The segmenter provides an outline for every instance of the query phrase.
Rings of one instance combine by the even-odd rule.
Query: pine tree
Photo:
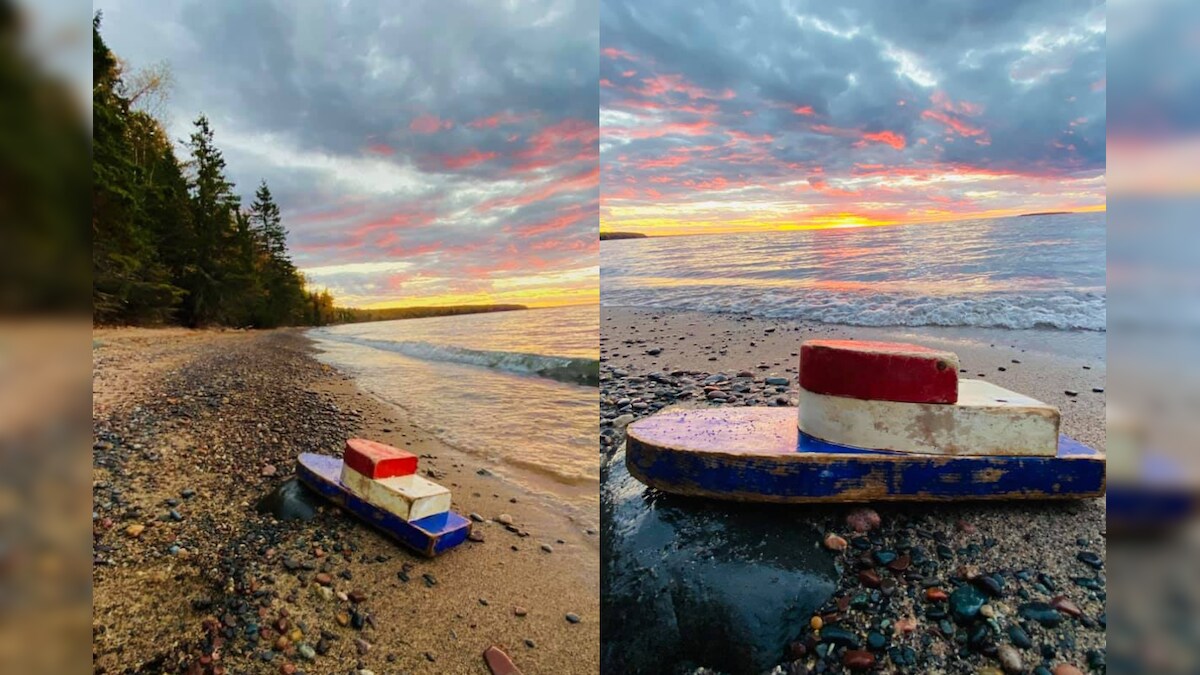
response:
[[[194,123],[196,129],[190,137],[188,145],[191,155],[192,175],[188,183],[195,236],[196,258],[194,268],[184,281],[189,294],[186,305],[188,324],[198,326],[221,322],[224,317],[223,305],[228,287],[225,264],[228,260],[232,242],[233,219],[238,200],[232,190],[233,186],[225,177],[225,162],[221,152],[214,144],[212,131],[208,118],[201,114]]]

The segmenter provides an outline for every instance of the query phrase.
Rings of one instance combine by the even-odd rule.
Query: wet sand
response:
[[[845,519],[854,507],[808,507],[812,527],[823,536],[832,532],[852,542],[846,552],[832,552],[841,570],[840,588],[822,613],[827,621],[852,630],[863,643],[872,631],[886,634],[888,646],[873,653],[876,664],[912,672],[984,672],[981,668],[999,668],[997,648],[1013,649],[1007,628],[1019,624],[1032,636],[1033,648],[1016,648],[1025,669],[1071,664],[1088,671],[1089,662],[1105,657],[1105,574],[1079,559],[1081,552],[1097,553],[1103,569],[1106,535],[1104,499],[1078,502],[1013,502],[1001,504],[872,505],[883,525],[868,534],[856,533]],[[802,340],[812,338],[898,339],[949,348],[958,353],[966,377],[980,377],[1055,405],[1062,411],[1063,432],[1103,450],[1105,366],[1102,349],[1037,349],[1012,345],[979,331],[980,339],[961,341],[961,334],[844,327],[726,315],[604,307],[601,316],[601,443],[603,452],[613,452],[622,444],[625,423],[670,405],[796,405],[797,354]],[[946,590],[977,583],[979,576],[999,575],[1006,586],[1001,596],[988,599],[997,625],[982,643],[967,648],[941,635],[937,611],[924,599],[925,586],[937,585]],[[798,625],[791,655],[781,655],[782,672],[807,672],[820,661],[837,673],[843,666],[835,649],[830,661],[814,652],[821,643],[809,627]],[[1059,628],[1044,628],[1018,616],[1021,607],[1031,602],[1051,601],[1063,595],[1081,610],[1079,619],[1067,615]],[[914,545],[923,550],[921,572],[893,573],[869,559],[872,551],[904,552]],[[875,569],[900,584],[887,598],[875,598],[858,573]],[[717,372],[727,374],[728,399],[707,401],[700,383]],[[1000,333],[1018,344],[1036,345],[1074,338],[1046,333],[1022,336]],[[896,663],[890,648],[911,648],[897,657],[915,656],[918,668]],[[916,619],[914,631],[899,633],[893,626],[901,619]],[[790,378],[788,387],[768,386],[763,380],[773,376]],[[1099,590],[1084,588],[1072,580],[1095,577]],[[869,604],[855,608],[848,603],[866,591]],[[674,385],[645,376],[658,372]]]
[[[406,421],[404,412],[358,390],[349,378],[312,358],[310,342],[297,330],[259,332],[119,329],[94,331],[93,555],[94,559],[93,658],[95,672],[263,672],[488,673],[481,654],[489,645],[500,645],[525,673],[596,673],[599,662],[599,544],[594,516],[556,509],[552,501],[487,471],[486,462],[448,446]],[[420,559],[338,509],[325,505],[312,522],[280,521],[255,511],[257,500],[289,477],[298,452],[338,454],[348,436],[364,436],[409,449],[421,456],[421,469],[452,489],[455,510],[483,518],[473,529],[483,537],[434,560]],[[494,521],[504,513],[512,518],[516,533]]]

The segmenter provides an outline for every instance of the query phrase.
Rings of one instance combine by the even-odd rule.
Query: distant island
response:
[[[1054,215],[1058,215],[1071,214],[1075,212],[1069,211],[1047,211],[1046,212],[1042,212],[1022,213],[1019,217],[1043,216]]]
[[[601,232],[598,238],[602,241],[606,240],[629,239],[647,238],[648,235],[643,233],[625,232]]]
[[[525,310],[529,308],[525,305],[517,304],[494,304],[490,305],[464,305],[413,307],[401,307],[377,309],[339,308],[341,322],[348,323],[423,318],[467,314]]]

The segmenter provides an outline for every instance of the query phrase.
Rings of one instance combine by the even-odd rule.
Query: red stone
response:
[[[810,340],[801,345],[799,383],[802,388],[813,393],[861,399],[921,403],[956,403],[958,394],[958,359],[954,353],[905,343],[840,340]]]
[[[521,672],[515,665],[507,654],[497,646],[493,645],[486,650],[483,655],[486,664],[493,675],[520,675]]]
[[[843,664],[848,668],[852,670],[867,670],[871,668],[875,665],[875,657],[871,652],[864,650],[848,650],[843,656]]]
[[[348,467],[365,476],[375,480],[399,476],[411,475],[417,472],[418,459],[416,455],[384,444],[364,439],[349,439],[346,444],[343,460]]]

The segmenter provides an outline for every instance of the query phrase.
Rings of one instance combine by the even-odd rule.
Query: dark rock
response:
[[[1101,569],[1103,566],[1103,560],[1098,554],[1088,551],[1082,551],[1077,554],[1078,560],[1096,569]]]
[[[600,629],[605,638],[601,654],[601,672],[671,673],[681,663],[696,663],[725,673],[762,672],[775,667],[797,635],[799,622],[807,623],[836,590],[834,559],[820,544],[822,533],[807,526],[802,514],[765,505],[714,504],[659,493],[639,484],[626,470],[624,453],[619,451],[606,458],[601,468],[601,536],[606,545],[601,548],[602,573],[609,583],[601,600]]]
[[[961,623],[968,623],[978,616],[980,609],[986,601],[985,596],[972,585],[963,585],[950,594],[949,601],[949,609],[955,620]]]
[[[1021,605],[1018,611],[1019,616],[1036,622],[1046,627],[1056,627],[1062,620],[1062,616],[1055,608],[1048,604],[1043,602],[1032,602]]]
[[[269,514],[279,520],[293,520],[310,521],[315,517],[317,507],[323,504],[323,500],[296,478],[292,477],[285,481],[259,500],[256,506],[258,513]]]
[[[1027,633],[1018,625],[1013,624],[1008,627],[1007,632],[1010,640],[1014,645],[1022,649],[1027,649],[1032,648],[1033,642]]]
[[[831,625],[823,627],[820,631],[820,642],[827,643],[847,647],[851,649],[857,649],[861,647],[861,641],[855,633],[848,629],[839,625]]]

